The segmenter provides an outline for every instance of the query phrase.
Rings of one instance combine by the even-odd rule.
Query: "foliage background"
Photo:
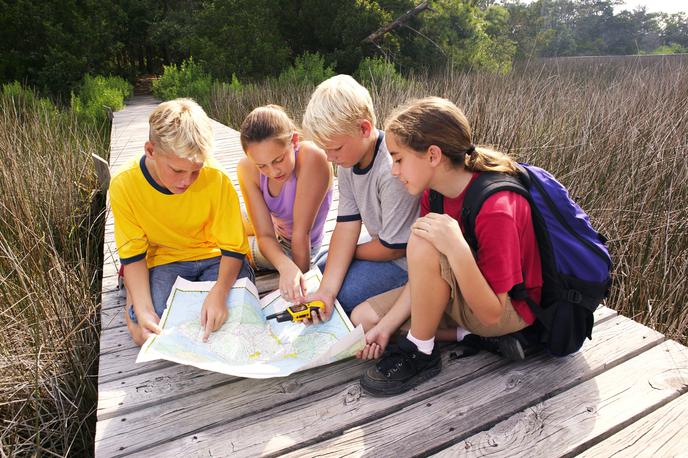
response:
[[[615,12],[616,0],[539,0],[526,4],[516,0],[431,0],[430,8],[373,44],[362,41],[370,34],[418,4],[420,0],[127,0],[113,2],[62,0],[0,0],[0,82],[20,81],[66,100],[85,74],[118,75],[130,80],[142,73],[161,74],[165,65],[180,65],[191,57],[214,79],[229,82],[234,74],[241,82],[252,82],[279,75],[305,53],[318,54],[337,72],[353,74],[366,57],[382,57],[393,63],[402,74],[442,70],[448,65],[461,69],[508,72],[513,62],[535,57],[555,57],[585,55],[621,55],[659,52],[678,53],[688,50],[688,15],[647,13],[644,9]]]

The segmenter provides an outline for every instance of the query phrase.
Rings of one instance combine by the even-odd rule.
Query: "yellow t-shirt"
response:
[[[230,178],[214,160],[207,161],[201,169],[197,180],[182,194],[174,194],[156,183],[145,166],[145,155],[128,163],[111,178],[110,201],[114,217],[115,238],[121,262],[127,264],[146,258],[148,268],[173,262],[205,259],[221,255],[225,255],[243,259],[248,251],[247,238],[243,226],[238,196]]]

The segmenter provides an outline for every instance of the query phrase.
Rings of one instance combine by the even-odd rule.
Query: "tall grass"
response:
[[[98,314],[99,270],[102,261],[99,257],[103,226],[100,211],[104,205],[103,196],[98,194],[90,153],[107,156],[106,133],[91,129],[79,124],[75,113],[65,113],[27,91],[14,90],[0,95],[0,304],[0,456],[31,455],[91,455],[94,430],[94,413],[97,397]]]
[[[410,98],[435,95],[451,99],[464,109],[473,126],[476,143],[494,145],[519,159],[545,168],[554,173],[590,215],[595,226],[608,237],[614,261],[613,286],[607,305],[672,337],[688,344],[688,232],[688,59],[676,58],[579,59],[532,62],[520,66],[508,76],[450,73],[433,77],[416,77],[400,82],[392,78],[377,82],[370,88],[381,123],[394,107]],[[272,82],[231,91],[216,85],[208,108],[213,117],[236,128],[253,107],[268,103],[283,104],[299,121],[313,87],[293,85],[287,87]]]

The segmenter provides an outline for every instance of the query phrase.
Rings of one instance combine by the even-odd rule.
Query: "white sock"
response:
[[[456,332],[457,342],[461,342],[464,338],[466,335],[470,334],[470,331],[467,330],[459,326],[458,328],[457,326]]]
[[[434,336],[428,340],[421,340],[416,338],[412,335],[410,330],[407,335],[407,339],[415,344],[420,352],[429,355],[431,354],[434,347],[434,342],[435,338]]]

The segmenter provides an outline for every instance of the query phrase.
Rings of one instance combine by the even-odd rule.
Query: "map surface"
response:
[[[309,326],[303,324],[264,319],[270,314],[284,310],[289,304],[275,291],[260,299],[254,284],[247,279],[241,279],[236,282],[228,297],[229,316],[224,325],[210,336],[207,342],[202,342],[203,330],[200,324],[200,313],[203,302],[214,282],[191,282],[178,277],[167,301],[167,307],[161,318],[162,334],[150,337],[141,348],[136,361],[141,362],[163,359],[208,370],[242,377],[259,378],[286,376],[298,371],[344,359],[352,356],[364,347],[364,334],[361,326],[354,327],[339,304],[335,304],[332,317],[328,322]],[[320,270],[314,269],[306,274],[308,292],[317,290],[321,277]]]

